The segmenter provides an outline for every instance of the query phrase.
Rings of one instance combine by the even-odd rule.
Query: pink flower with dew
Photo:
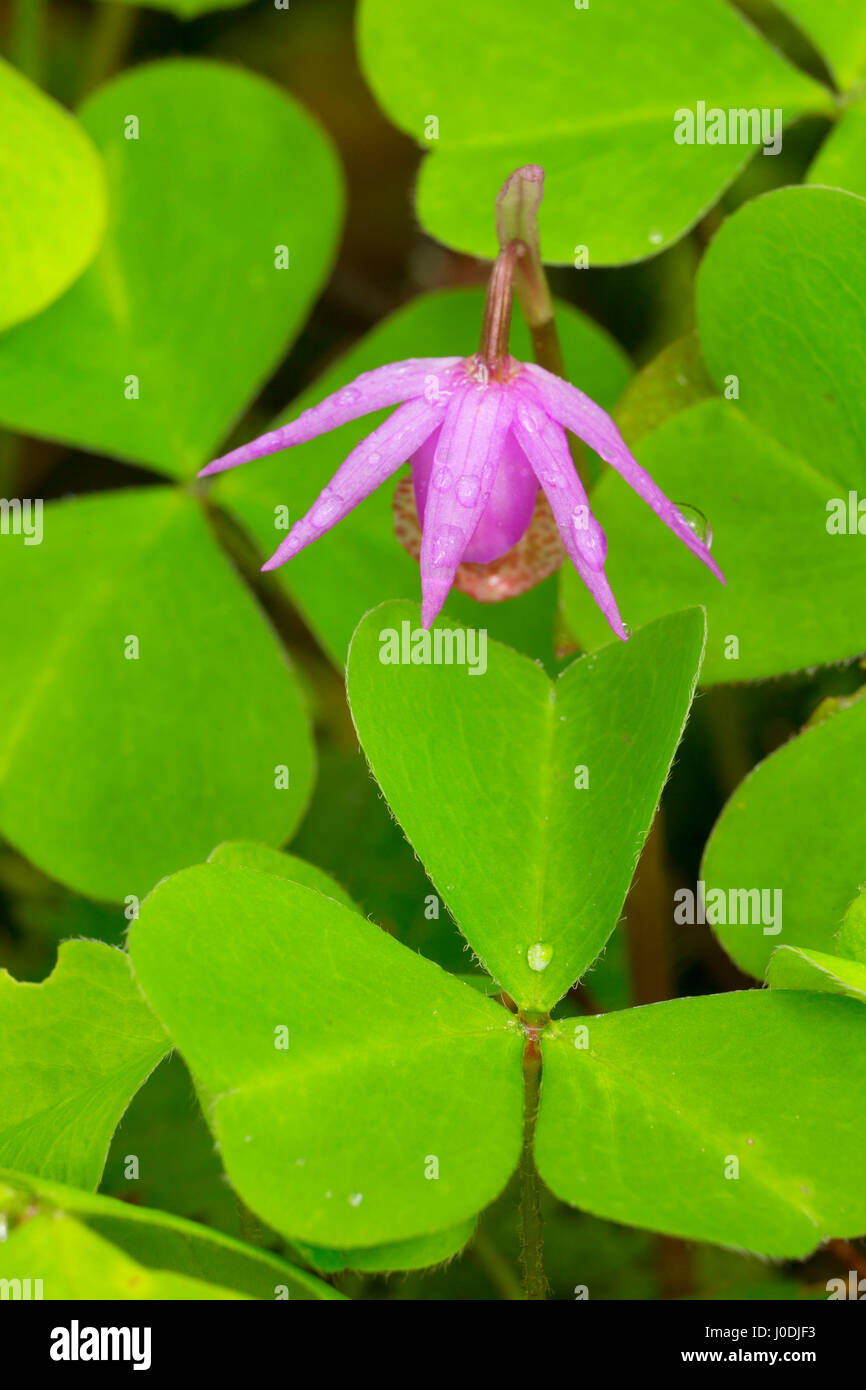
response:
[[[306,514],[300,518],[262,569],[274,570],[331,529],[409,460],[422,532],[420,556],[423,625],[428,629],[443,606],[461,562],[491,563],[514,547],[530,526],[539,486],[546,495],[568,556],[616,635],[625,641],[628,635],[605,573],[607,539],[594,515],[569,451],[566,430],[578,437],[623,477],[677,537],[724,583],[721,571],[686,519],[629,452],[612,418],[583,392],[538,364],[515,361],[507,352],[513,270],[517,260],[531,249],[523,242],[512,239],[495,264],[488,292],[481,352],[469,357],[417,358],[383,366],[362,375],[285,426],[268,433],[207,465],[199,476],[215,474],[309,440],[371,412],[397,405],[392,415],[354,448]]]

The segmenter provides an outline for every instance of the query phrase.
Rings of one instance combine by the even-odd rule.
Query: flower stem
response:
[[[519,1166],[519,1220],[522,1274],[525,1300],[545,1300],[549,1291],[543,1265],[543,1223],[540,1205],[541,1184],[534,1158],[534,1141],[541,1086],[542,1059],[540,1043],[542,1025],[524,1022],[527,1037],[523,1053],[524,1107],[523,1141]]]
[[[515,266],[526,253],[528,248],[520,241],[514,239],[500,251],[491,273],[486,293],[479,354],[490,376],[501,378],[509,355],[509,342]]]
[[[505,248],[517,242],[525,249],[513,268],[514,285],[531,338],[535,362],[557,376],[567,380],[564,358],[555,319],[555,308],[541,257],[538,211],[543,195],[544,174],[540,166],[529,165],[516,169],[506,181],[497,197],[497,229],[500,245]],[[582,448],[572,438],[569,442],[576,469],[585,489],[589,490],[592,480]]]

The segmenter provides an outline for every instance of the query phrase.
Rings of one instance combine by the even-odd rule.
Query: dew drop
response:
[[[630,624],[626,622],[622,622],[623,630],[627,638],[632,635],[633,630]]]
[[[376,467],[381,461],[381,454],[376,451],[372,451],[367,456],[367,464]]]
[[[342,503],[342,498],[336,494],[323,494],[314,506],[310,514],[310,521],[313,526],[319,529],[329,526],[338,516]]]
[[[607,542],[605,534],[600,525],[592,515],[586,505],[576,507],[571,518],[576,542],[583,558],[592,569],[599,570],[603,568],[607,553]]]
[[[468,508],[474,506],[480,493],[481,481],[479,477],[467,475],[459,478],[457,485],[457,498],[461,505]]]
[[[709,549],[712,544],[712,528],[706,516],[698,509],[687,503],[674,503],[678,510],[697,539]]]
[[[657,230],[653,230],[649,234],[648,238],[650,242],[655,245],[661,244],[663,240],[663,236],[661,232]]]
[[[359,1193],[354,1193],[349,1195],[348,1200],[349,1204],[353,1207],[358,1207],[363,1199],[363,1194]]]
[[[337,404],[342,407],[348,407],[352,406],[360,399],[361,393],[357,388],[351,387],[347,387],[337,396]]]
[[[432,482],[433,487],[438,491],[446,491],[451,485],[454,477],[448,468],[442,467],[437,470],[433,475]]]
[[[518,401],[517,410],[518,420],[527,433],[537,433],[543,428],[543,422],[536,411],[524,401]]]
[[[435,567],[442,567],[458,560],[464,547],[465,541],[464,532],[458,527],[447,525],[442,527],[435,537],[431,559],[432,563]]]
[[[540,972],[546,969],[550,963],[553,956],[553,946],[545,942],[536,942],[527,949],[527,963],[533,971]]]

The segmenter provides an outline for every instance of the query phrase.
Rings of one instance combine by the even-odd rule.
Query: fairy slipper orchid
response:
[[[353,449],[308,512],[297,521],[263,569],[274,570],[331,529],[408,460],[411,465],[417,514],[421,527],[420,560],[423,626],[429,627],[443,606],[461,565],[490,566],[519,546],[536,514],[539,487],[548,501],[564,549],[616,635],[625,640],[628,636],[605,573],[607,539],[594,515],[570,453],[566,431],[570,431],[615,469],[674,533],[724,583],[724,578],[705,544],[627,448],[613,419],[585,394],[541,365],[517,361],[508,354],[513,275],[520,258],[532,256],[531,244],[515,237],[504,247],[495,264],[488,289],[480,351],[470,357],[418,358],[382,366],[362,375],[291,422],[210,463],[199,476],[211,475],[309,440],[368,413],[396,405],[397,409]]]

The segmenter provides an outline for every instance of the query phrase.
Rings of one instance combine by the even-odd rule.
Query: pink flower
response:
[[[423,534],[420,558],[423,625],[429,627],[443,606],[461,561],[489,563],[515,546],[530,524],[539,485],[548,499],[568,556],[616,635],[626,641],[627,634],[605,573],[607,538],[594,516],[569,451],[565,430],[571,431],[617,471],[673,532],[724,584],[724,578],[706,546],[627,448],[612,418],[584,393],[540,366],[500,356],[494,374],[480,353],[472,358],[418,358],[383,366],[361,376],[293,421],[210,463],[199,476],[213,474],[309,440],[372,411],[397,404],[393,414],[353,449],[308,512],[298,520],[263,569],[274,570],[331,529],[407,461],[411,463],[418,514]]]

